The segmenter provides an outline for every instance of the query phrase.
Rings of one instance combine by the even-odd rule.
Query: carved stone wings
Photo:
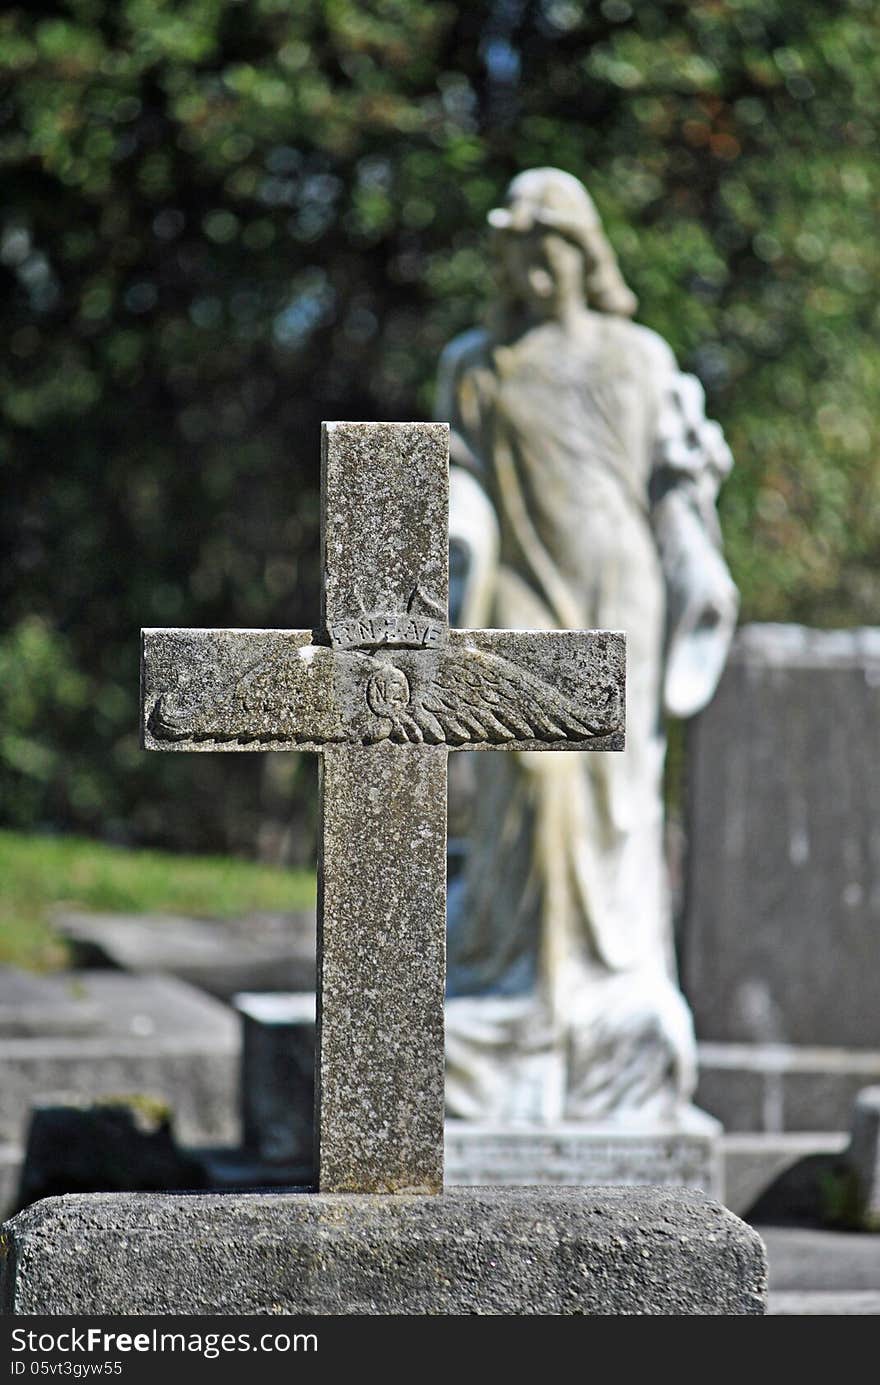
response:
[[[585,717],[582,709],[541,679],[508,659],[483,651],[467,648],[448,653],[439,663],[430,681],[413,689],[409,705],[390,717],[392,725],[385,735],[393,741],[459,744],[483,741],[497,743],[525,740],[581,740],[606,734],[612,729],[608,718]]]
[[[447,744],[453,746],[580,743],[622,730],[620,696],[613,679],[577,701],[508,657],[467,645],[448,645],[440,650],[384,650],[379,653],[309,645],[261,658],[223,688],[160,693],[153,706],[147,726],[155,740],[249,744],[352,743]]]

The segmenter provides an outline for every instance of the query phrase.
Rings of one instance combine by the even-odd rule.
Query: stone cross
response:
[[[295,750],[321,752],[321,842],[319,863],[316,1109],[318,1188],[334,1192],[440,1192],[443,1181],[446,774],[447,750],[617,750],[623,748],[625,641],[615,632],[458,630],[448,628],[448,427],[444,424],[329,423],[322,433],[322,526],[323,614],[318,630],[152,629],[142,631],[142,735],[146,749],[173,751]]]

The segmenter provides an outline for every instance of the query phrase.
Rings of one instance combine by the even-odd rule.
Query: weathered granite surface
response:
[[[32,1103],[43,1096],[68,1092],[84,1099],[116,1095],[146,1094],[166,1100],[174,1109],[179,1137],[191,1143],[236,1140],[238,1133],[237,1091],[240,1042],[237,1020],[225,1006],[175,978],[128,975],[108,970],[74,972],[75,992],[95,1017],[95,1030],[90,1033],[0,1037],[0,1139],[22,1143]]]
[[[761,1315],[766,1309],[766,1258],[759,1236],[720,1205],[695,1192],[650,1189],[483,1189],[457,1189],[440,1197],[310,1194],[164,1196],[86,1195],[49,1199],[28,1209],[3,1227],[0,1306],[6,1313],[56,1315],[88,1314],[527,1315]]]
[[[448,618],[448,424],[328,422],[322,428],[321,477],[322,503],[321,535],[323,584],[322,619],[335,646],[363,645],[363,635],[349,630],[348,623],[379,613],[383,623],[388,614],[419,619],[433,632],[417,640],[423,648],[440,643]],[[371,637],[367,644],[380,644],[384,640]],[[412,637],[401,632],[409,644]]]
[[[325,426],[322,437],[322,620],[333,646],[334,673],[329,705],[346,722],[353,711],[386,733],[377,744],[327,744],[322,756],[316,1093],[316,1170],[318,1187],[336,1192],[436,1192],[442,1189],[443,1037],[445,946],[446,746],[422,745],[413,691],[428,665],[444,656],[448,599],[448,431],[445,426],[336,424]],[[400,663],[377,662],[363,649],[364,641],[404,644]],[[341,670],[345,660],[368,660],[374,667],[348,684]]]
[[[689,888],[682,947],[683,981],[701,1040],[792,1044],[880,1050],[880,949],[877,944],[880,891],[880,777],[880,629],[827,631],[773,624],[746,626],[739,632],[716,698],[693,726],[689,748]]]
[[[372,748],[328,747],[323,755],[323,910],[319,912],[319,1020],[316,1080],[318,1186],[356,1192],[439,1191],[443,1186],[446,748],[377,746]]]

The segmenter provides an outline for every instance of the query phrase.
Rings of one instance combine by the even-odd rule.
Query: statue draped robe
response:
[[[720,674],[736,618],[737,595],[720,552],[714,496],[732,461],[719,427],[704,418],[702,389],[693,377],[681,374],[661,337],[621,317],[590,313],[573,334],[551,320],[504,344],[477,330],[451,342],[441,362],[437,413],[454,429],[451,539],[466,555],[468,575],[456,623],[515,628],[598,628],[624,630],[627,637],[626,751],[620,754],[472,756],[475,788],[469,853],[450,921],[450,999],[447,1006],[447,1105],[450,1116],[502,1121],[675,1119],[696,1083],[691,1017],[676,982],[663,833],[664,710],[689,716],[709,700]]]

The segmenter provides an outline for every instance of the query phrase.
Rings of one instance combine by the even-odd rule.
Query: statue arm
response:
[[[703,389],[696,377],[672,370],[664,375],[655,436],[651,490],[652,522],[666,581],[667,597],[667,624],[664,693],[665,709],[672,715],[686,717],[695,714],[711,699],[721,674],[734,631],[738,609],[738,594],[724,559],[716,503],[719,487],[732,466],[732,456],[718,424],[706,418]]]
[[[486,468],[476,441],[479,434],[479,400],[471,382],[467,381],[466,372],[484,354],[487,343],[486,333],[480,329],[473,329],[454,338],[444,349],[439,362],[435,398],[435,419],[450,423],[450,460],[453,466],[461,466],[476,476],[485,476]]]
[[[487,625],[490,613],[499,546],[498,518],[484,486],[488,469],[478,452],[479,421],[479,400],[464,376],[467,369],[485,351],[486,335],[480,329],[456,337],[444,350],[438,368],[435,417],[450,424],[450,497],[449,530],[450,556],[450,618],[453,625],[465,628]]]

